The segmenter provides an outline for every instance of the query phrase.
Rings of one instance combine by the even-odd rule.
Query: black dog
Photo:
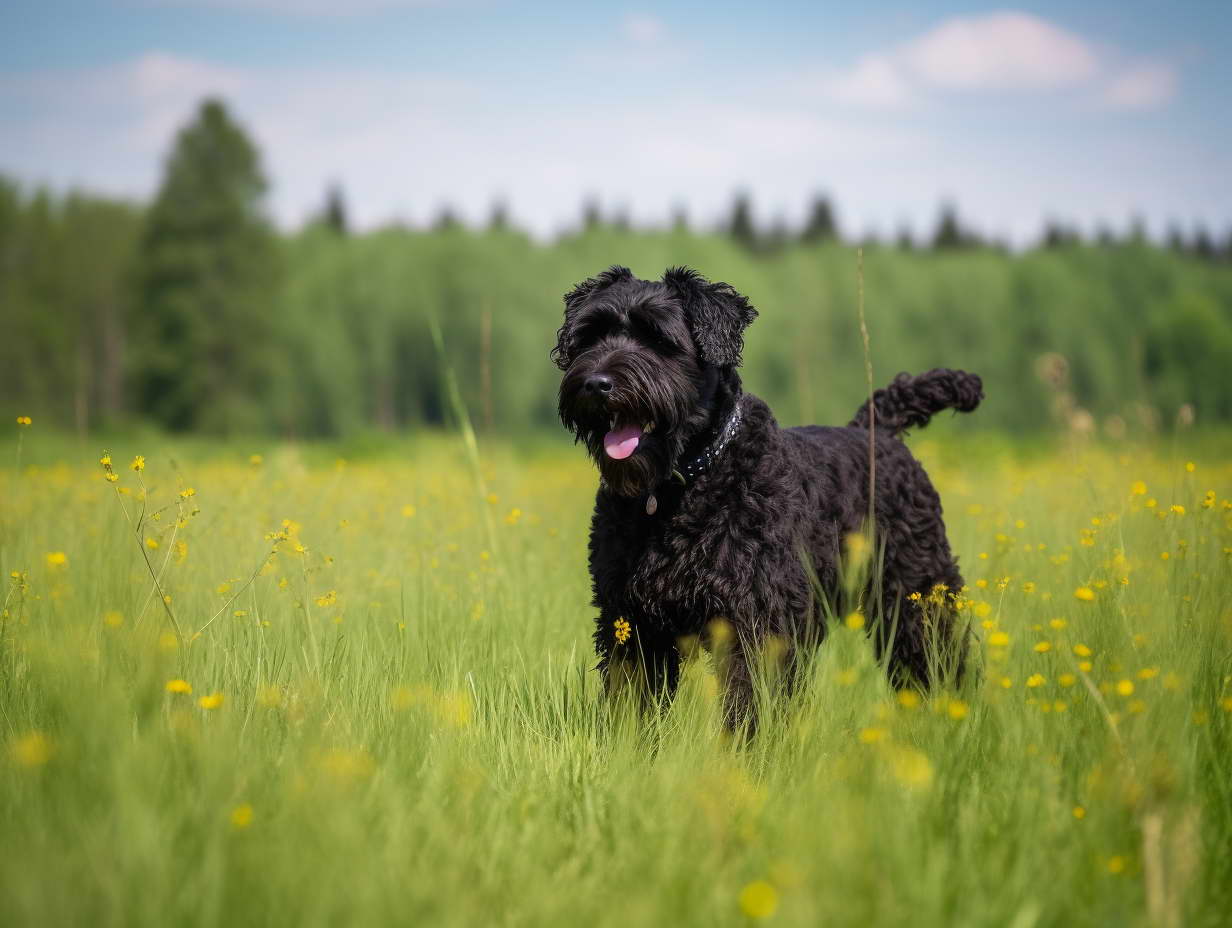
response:
[[[812,426],[780,430],[764,401],[742,391],[739,373],[744,330],[758,314],[745,298],[725,283],[711,283],[687,268],[668,269],[660,282],[640,281],[624,267],[613,267],[565,295],[565,316],[552,357],[564,373],[559,395],[559,416],[596,461],[601,475],[590,539],[590,566],[597,617],[596,646],[609,691],[619,670],[642,679],[653,694],[670,697],[678,682],[682,640],[719,626],[727,629],[722,670],[726,722],[733,728],[753,721],[751,665],[763,644],[775,639],[790,673],[810,645],[824,637],[826,614],[847,605],[864,609],[874,645],[897,685],[930,685],[942,660],[949,672],[960,673],[967,639],[953,604],[964,583],[947,541],[939,498],[923,469],[897,437],[908,427],[922,427],[941,409],[973,410],[982,398],[980,377],[958,371],[935,370],[914,378],[903,374],[873,397],[876,562],[872,577],[862,579],[852,604],[841,604],[844,540],[869,524],[869,410],[866,402],[846,428]]]

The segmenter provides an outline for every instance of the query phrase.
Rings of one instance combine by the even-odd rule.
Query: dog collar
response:
[[[697,456],[672,471],[671,478],[676,481],[683,487],[687,487],[707,471],[734,436],[742,420],[741,401],[737,400],[732,412],[716,438]],[[653,491],[647,496],[646,507],[646,515],[654,515],[658,507],[657,497]]]

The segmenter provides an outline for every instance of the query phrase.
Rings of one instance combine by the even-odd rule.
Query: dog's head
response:
[[[588,449],[609,488],[622,495],[637,496],[669,478],[688,442],[715,426],[720,386],[739,382],[733,371],[740,364],[744,330],[757,314],[746,298],[724,283],[711,283],[687,268],[670,268],[659,282],[636,279],[627,268],[616,266],[578,285],[565,296],[565,316],[551,357],[564,373],[559,392],[560,419]]]

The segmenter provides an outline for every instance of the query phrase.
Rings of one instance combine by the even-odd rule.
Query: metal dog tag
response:
[[[656,513],[658,506],[657,498],[652,492],[647,498],[645,510],[648,516],[652,516]]]

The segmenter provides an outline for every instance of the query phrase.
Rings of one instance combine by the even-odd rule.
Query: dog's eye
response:
[[[677,346],[656,327],[640,320],[634,319],[631,326],[633,335],[641,342],[660,354],[671,355],[678,352]]]

